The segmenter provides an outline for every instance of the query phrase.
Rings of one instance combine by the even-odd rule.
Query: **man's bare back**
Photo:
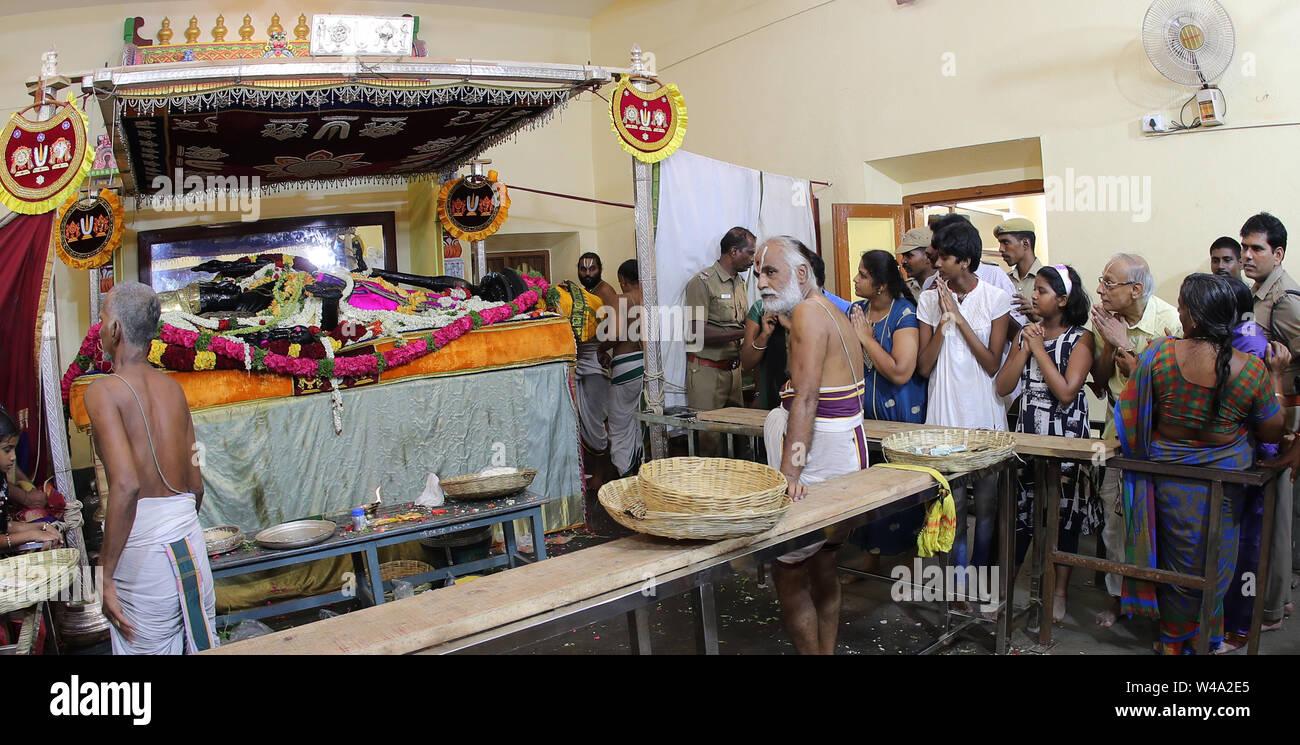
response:
[[[816,369],[815,361],[821,361],[816,375],[818,388],[850,386],[863,379],[863,357],[861,347],[848,317],[818,293],[796,306],[793,315],[791,346],[792,355],[790,369],[797,390],[802,378]],[[796,367],[805,375],[795,375]]]
[[[616,290],[606,281],[602,280],[593,288],[589,292],[599,297],[604,304],[617,307],[617,300],[619,296]]]
[[[613,348],[613,354],[617,356],[642,351],[645,332],[644,325],[645,320],[642,305],[642,294],[639,286],[619,296],[613,306],[616,316],[616,327],[620,336],[619,342]]]
[[[115,377],[105,377],[94,382],[87,391],[87,404],[98,445],[111,478],[120,475],[112,473],[128,464],[133,467],[140,498],[176,496],[157,473],[160,466],[168,482],[178,490],[195,494],[196,504],[201,500],[203,489],[194,451],[195,438],[187,401],[180,385],[168,375],[148,367],[135,366],[118,373],[128,382],[140,399],[139,405],[126,383]],[[148,432],[141,416],[141,406],[148,419]],[[151,435],[154,449],[149,449]]]

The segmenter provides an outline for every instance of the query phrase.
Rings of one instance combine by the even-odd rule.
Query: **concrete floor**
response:
[[[861,580],[843,587],[841,625],[836,654],[912,655],[927,647],[943,630],[943,618],[939,602],[894,602],[888,582]],[[1093,619],[1106,603],[1106,593],[1092,584],[1093,572],[1074,571],[1065,620],[1054,628],[1052,644],[1045,649],[1026,633],[1026,616],[1018,616],[1013,625],[1010,654],[1094,655],[1101,654],[1151,654],[1155,625],[1143,620],[1124,620],[1109,629],[1099,628]],[[754,565],[732,565],[715,585],[719,648],[721,654],[791,654],[795,652],[782,625],[779,605],[769,577],[766,586],[759,585]],[[630,650],[626,619],[616,618],[518,649],[515,654],[628,654]],[[651,610],[651,648],[658,654],[695,654],[694,615],[686,596],[664,599]],[[1300,654],[1300,618],[1289,620],[1282,630],[1263,635],[1261,654]],[[966,655],[993,654],[992,625],[981,625],[939,653]],[[610,538],[578,533],[567,543],[549,548],[556,554],[571,552]],[[1029,604],[1028,571],[1019,576],[1013,595],[1018,612]],[[1087,554],[1095,548],[1092,537],[1082,538],[1080,552]],[[841,551],[841,563],[854,560],[850,548]],[[889,574],[889,566],[883,566],[877,573]]]

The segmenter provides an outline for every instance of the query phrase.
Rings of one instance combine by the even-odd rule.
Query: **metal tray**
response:
[[[338,527],[333,521],[323,520],[300,520],[277,525],[260,531],[255,537],[254,541],[265,549],[284,550],[306,547],[322,542],[333,536]]]

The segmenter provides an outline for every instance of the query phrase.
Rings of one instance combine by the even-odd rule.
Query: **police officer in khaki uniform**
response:
[[[933,237],[931,229],[927,227],[918,227],[905,232],[896,251],[897,258],[907,277],[906,284],[911,291],[914,299],[919,302],[924,283],[936,271],[926,252],[930,245]]]
[[[997,226],[993,232],[998,241],[1001,257],[1010,269],[1007,273],[1017,292],[1012,298],[1013,309],[1023,314],[1033,323],[1040,320],[1032,311],[1032,300],[1036,276],[1043,266],[1035,254],[1036,235],[1034,223],[1026,218],[1013,218]]]
[[[1282,380],[1286,394],[1296,394],[1295,380],[1300,371],[1300,286],[1282,266],[1286,254],[1287,232],[1282,222],[1270,213],[1260,213],[1248,219],[1241,229],[1242,265],[1244,275],[1254,283],[1254,320],[1270,342],[1281,342],[1292,352],[1292,362],[1283,373]],[[1265,600],[1262,622],[1265,631],[1279,629],[1292,603],[1290,582],[1293,566],[1296,560],[1292,540],[1295,529],[1295,489],[1288,472],[1284,472],[1274,481],[1277,491],[1269,573],[1261,584]],[[1284,410],[1287,432],[1295,432],[1298,423],[1296,409],[1288,408]]]
[[[754,234],[742,227],[734,227],[722,237],[720,259],[687,282],[686,305],[693,313],[697,351],[687,351],[686,384],[688,406],[699,411],[745,406],[741,390],[740,347],[744,337],[744,325],[748,308],[746,282],[739,274],[753,266],[756,240]],[[720,436],[715,433],[701,433],[701,456],[720,457]]]

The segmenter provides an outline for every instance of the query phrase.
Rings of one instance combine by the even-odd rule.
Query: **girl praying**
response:
[[[1090,302],[1077,272],[1064,264],[1042,268],[1036,277],[1031,300],[1033,311],[1042,321],[1023,328],[995,380],[999,395],[1008,395],[1020,384],[1022,388],[1016,432],[1080,438],[1090,437],[1088,407],[1083,387],[1093,361],[1093,335],[1084,328],[1090,314]],[[1077,553],[1080,534],[1089,534],[1102,524],[1102,513],[1090,489],[1085,489],[1077,463],[1061,464],[1061,493],[1058,547],[1064,552]],[[1033,503],[1036,488],[1034,463],[1029,462],[1020,470],[1016,533],[1016,565],[1022,564],[1033,533]],[[1057,624],[1064,618],[1070,566],[1058,565],[1052,620]]]

